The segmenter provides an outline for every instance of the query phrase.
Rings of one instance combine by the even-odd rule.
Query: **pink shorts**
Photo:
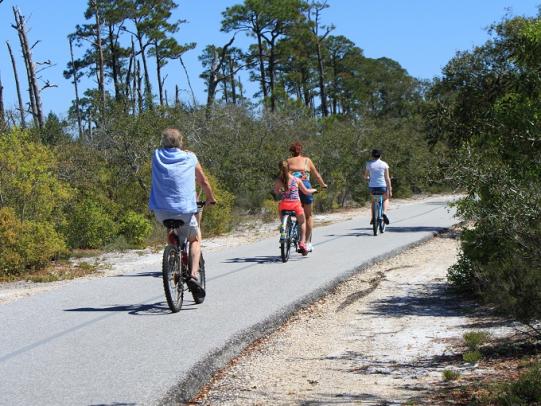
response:
[[[298,217],[305,214],[301,203],[300,200],[282,200],[284,201],[280,201],[278,209],[280,214],[283,210],[291,211],[295,211],[296,216]]]

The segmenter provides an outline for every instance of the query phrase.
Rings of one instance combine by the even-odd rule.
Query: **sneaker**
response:
[[[299,252],[304,256],[308,255],[308,251],[305,244],[303,243],[299,243]]]
[[[386,214],[384,212],[382,215],[384,223],[387,225],[389,224],[389,220]]]
[[[313,252],[313,246],[311,242],[307,244],[307,251],[309,252]]]
[[[186,282],[190,291],[191,291],[194,301],[196,304],[200,304],[204,302],[205,296],[206,296],[205,291],[196,278],[192,277],[190,277]]]

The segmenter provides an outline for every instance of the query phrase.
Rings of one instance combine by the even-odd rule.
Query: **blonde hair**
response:
[[[174,128],[165,128],[162,132],[161,144],[162,148],[178,148],[182,149],[183,145],[183,135],[178,129]]]
[[[279,177],[284,186],[284,190],[287,191],[289,190],[289,167],[288,163],[285,159],[284,161],[281,161],[279,165],[280,173]]]

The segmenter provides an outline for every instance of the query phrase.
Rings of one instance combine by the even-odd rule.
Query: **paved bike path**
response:
[[[205,304],[194,306],[189,294],[182,311],[171,315],[164,301],[160,270],[160,255],[144,260],[144,265],[134,265],[132,272],[112,277],[75,281],[63,287],[0,306],[0,405],[143,405],[160,403],[171,404],[171,400],[188,396],[207,379],[212,369],[221,366],[243,346],[278,324],[302,302],[308,302],[361,266],[429,237],[434,233],[456,222],[444,199],[434,198],[422,202],[404,205],[390,212],[392,224],[383,235],[374,238],[365,218],[355,219],[315,229],[315,252],[304,258],[294,252],[289,262],[284,264],[280,262],[277,237],[206,255],[208,296]]]

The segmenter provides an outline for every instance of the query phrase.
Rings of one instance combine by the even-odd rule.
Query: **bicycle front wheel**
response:
[[[164,251],[162,263],[162,275],[165,294],[168,305],[173,313],[180,311],[183,302],[184,284],[181,275],[179,254],[177,248],[169,244]]]

